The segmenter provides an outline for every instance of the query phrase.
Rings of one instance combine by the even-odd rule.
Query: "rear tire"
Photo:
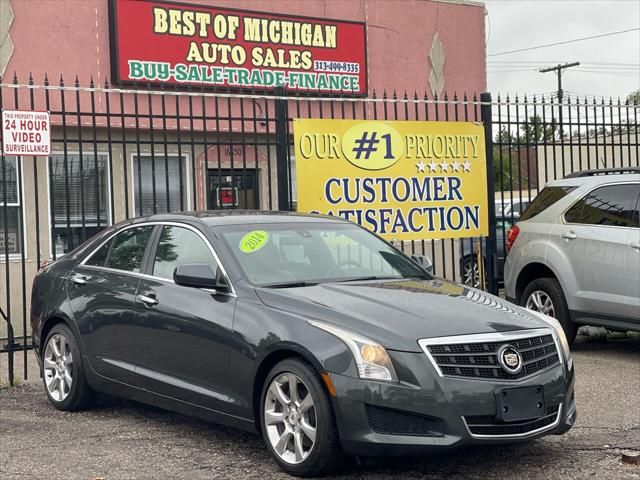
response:
[[[45,391],[50,402],[57,409],[67,411],[75,411],[88,408],[94,403],[95,395],[86,380],[83,359],[75,336],[68,326],[62,323],[54,326],[49,333],[44,343],[42,358],[42,377]]]
[[[262,390],[259,413],[262,434],[265,444],[271,455],[280,468],[292,475],[303,477],[327,475],[337,470],[344,461],[331,402],[323,386],[321,377],[308,362],[295,358],[290,358],[280,362],[269,372]],[[291,384],[295,384],[292,394]]]
[[[577,334],[578,326],[572,323],[569,311],[563,291],[559,283],[555,278],[546,277],[536,279],[530,282],[524,290],[519,302],[521,306],[544,313],[557,319],[562,326],[569,343],[573,343]]]

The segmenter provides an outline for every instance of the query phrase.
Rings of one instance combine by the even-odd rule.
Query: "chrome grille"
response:
[[[475,436],[486,436],[525,435],[535,431],[544,429],[557,423],[558,419],[560,405],[547,410],[547,415],[541,418],[518,422],[500,423],[496,423],[494,416],[470,416],[464,417],[465,422],[470,433]]]
[[[474,336],[474,338],[483,337],[490,341],[478,341],[463,343],[464,337],[450,337],[451,342],[447,343],[439,339],[420,341],[422,347],[426,351],[442,374],[448,376],[487,379],[505,379],[509,380],[518,379],[541,371],[559,364],[560,358],[552,333],[546,333],[523,337],[522,331],[519,338],[510,338],[510,335],[498,334],[486,334]],[[521,354],[523,362],[523,367],[521,371],[515,374],[504,371],[498,363],[497,353],[501,346],[508,344],[514,346]],[[502,338],[496,341],[497,336]]]

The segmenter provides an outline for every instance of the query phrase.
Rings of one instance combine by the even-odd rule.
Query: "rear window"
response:
[[[521,216],[520,221],[527,220],[534,217],[556,203],[577,187],[573,186],[553,186],[549,187],[545,187],[529,205]]]

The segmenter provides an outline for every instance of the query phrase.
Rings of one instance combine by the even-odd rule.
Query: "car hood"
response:
[[[510,331],[550,326],[525,310],[499,298],[481,291],[441,279],[425,280],[408,280],[403,280],[338,283],[325,283],[314,286],[279,289],[260,288],[255,291],[265,304],[300,316],[306,319],[324,321],[353,331],[369,338],[392,350],[420,351],[417,340],[422,338]]]

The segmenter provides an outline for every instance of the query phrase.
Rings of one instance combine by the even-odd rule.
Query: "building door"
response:
[[[212,168],[207,170],[207,208],[211,210],[222,209],[260,209],[257,169],[222,169]]]

